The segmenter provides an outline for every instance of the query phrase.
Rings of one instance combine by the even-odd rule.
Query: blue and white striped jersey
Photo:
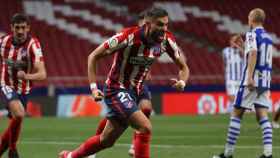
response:
[[[272,64],[273,43],[271,38],[269,34],[265,31],[263,27],[256,27],[256,28],[246,33],[245,48],[245,64],[244,71],[242,76],[242,80],[241,84],[244,86],[248,85],[247,84],[248,74],[248,58],[249,53],[253,50],[257,50],[257,62],[254,71],[253,78],[255,82],[255,87],[265,89],[269,89],[271,80]]]
[[[227,47],[223,49],[223,56],[225,67],[225,79],[226,83],[230,83],[232,81],[241,81],[242,72],[243,68],[243,60],[238,49],[231,47]]]

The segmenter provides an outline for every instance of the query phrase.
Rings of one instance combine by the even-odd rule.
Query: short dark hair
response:
[[[154,7],[150,9],[151,10],[146,11],[145,17],[155,19],[155,18],[159,18],[163,17],[168,16],[168,12],[165,10],[161,8],[158,8]]]
[[[20,23],[22,23],[26,22],[28,25],[30,23],[29,19],[25,14],[17,13],[16,14],[15,13],[11,19],[11,23],[12,25]]]
[[[145,10],[141,12],[137,15],[137,20],[143,20],[145,18],[147,11]]]

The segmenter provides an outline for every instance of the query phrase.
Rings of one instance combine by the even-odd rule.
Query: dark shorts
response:
[[[9,102],[10,102],[14,100],[21,100],[19,101],[23,104],[24,108],[26,108],[28,99],[27,95],[21,95],[19,94],[13,89],[8,86],[2,86],[0,90],[0,98],[4,103],[10,114],[9,107]]]
[[[107,108],[107,112],[106,117],[110,119],[113,119],[119,122],[121,125],[126,126],[128,125],[128,120],[131,115],[138,110],[138,106],[137,101],[139,100],[140,96],[135,93],[135,91],[125,89],[115,88],[109,88],[105,86],[104,89],[104,100]],[[147,97],[143,95],[142,97]]]
[[[152,98],[151,93],[148,86],[145,84],[144,85],[143,90],[137,98],[137,104],[139,104],[139,102],[143,99],[147,100],[151,100]]]

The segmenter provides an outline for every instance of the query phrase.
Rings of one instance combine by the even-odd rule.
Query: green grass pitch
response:
[[[220,153],[223,149],[226,137],[226,133],[229,119],[228,115],[209,115],[207,116],[182,116],[170,117],[154,116],[152,117],[153,129],[153,133],[151,149],[151,158],[211,158],[215,154]],[[27,118],[24,122],[24,126],[18,148],[22,158],[57,158],[58,153],[63,149],[73,149],[86,139],[95,133],[95,129],[100,118],[78,118],[72,119],[50,118]],[[241,135],[237,143],[237,148],[234,157],[237,158],[257,158],[262,152],[262,146],[261,131],[255,120],[254,115],[248,114],[243,120]],[[129,157],[127,153],[131,139],[132,130],[128,129],[118,141],[114,147],[98,153],[97,158],[127,158]],[[273,150],[274,158],[280,158],[280,130],[274,130],[273,136],[274,134],[273,142],[274,148]],[[4,128],[7,124],[7,120],[0,117],[0,133],[2,133]]]

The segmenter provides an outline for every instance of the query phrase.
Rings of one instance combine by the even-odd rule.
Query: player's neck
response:
[[[263,25],[261,24],[253,24],[252,30],[253,28],[253,30],[259,27],[263,27]]]

